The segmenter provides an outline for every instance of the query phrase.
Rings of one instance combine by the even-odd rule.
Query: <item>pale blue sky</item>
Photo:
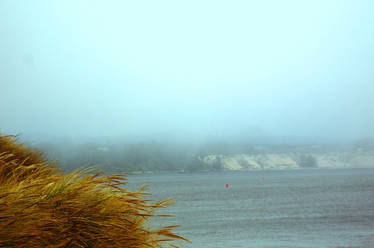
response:
[[[1,0],[0,5],[0,132],[5,133],[111,136],[132,134],[148,136],[164,134],[226,135],[242,133],[273,135],[320,136],[356,138],[374,136],[374,1],[327,1],[231,1],[15,1]]]

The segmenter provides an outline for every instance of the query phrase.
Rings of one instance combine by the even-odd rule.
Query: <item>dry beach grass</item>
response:
[[[188,240],[172,232],[176,226],[167,226],[157,229],[153,229],[148,225],[149,218],[159,216],[163,217],[169,215],[157,215],[154,211],[166,207],[173,202],[169,199],[157,202],[153,202],[145,198],[145,193],[142,188],[135,192],[130,192],[123,187],[126,182],[126,177],[122,175],[103,176],[99,173],[94,173],[91,169],[77,170],[68,174],[64,174],[51,163],[44,158],[43,154],[36,150],[31,149],[20,143],[16,142],[16,136],[0,136],[0,247],[90,247],[132,247],[136,248],[149,247],[163,247],[167,245],[177,247],[172,241],[179,240]]]

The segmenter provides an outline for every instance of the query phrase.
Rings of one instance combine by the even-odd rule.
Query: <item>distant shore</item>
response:
[[[252,155],[250,154],[239,154],[225,155],[215,154],[206,156],[200,159],[207,164],[213,164],[217,163],[221,165],[224,170],[257,170],[280,169],[318,168],[374,168],[374,152],[351,151],[349,152],[317,153],[269,153]]]
[[[240,171],[255,170],[271,170],[313,168],[374,168],[374,140],[363,140],[363,141],[350,144],[263,144],[216,142],[196,144],[184,143],[159,143],[155,142],[133,143],[71,143],[67,142],[41,143],[34,146],[44,152],[48,159],[55,160],[64,171],[71,171],[83,167],[95,167],[106,173],[141,174],[166,173],[175,172],[179,173],[236,170]]]

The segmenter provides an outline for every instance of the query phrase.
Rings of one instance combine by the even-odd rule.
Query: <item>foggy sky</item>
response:
[[[344,138],[374,137],[374,1],[315,0],[311,1],[192,1],[23,1],[1,0],[0,8],[0,133],[7,134],[77,136],[108,136],[135,135],[146,137],[160,136],[223,135],[310,136]]]

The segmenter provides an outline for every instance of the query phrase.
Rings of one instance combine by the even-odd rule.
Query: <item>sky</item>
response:
[[[369,0],[257,1],[206,1],[202,0],[174,1],[23,1],[1,0],[0,6],[0,133],[42,136],[96,137],[137,136],[153,138],[157,137],[228,136],[232,135],[264,136],[329,137],[343,139],[374,137],[374,14],[374,1]]]

